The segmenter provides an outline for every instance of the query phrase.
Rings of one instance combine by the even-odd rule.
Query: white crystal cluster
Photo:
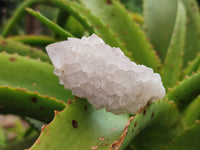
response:
[[[162,98],[165,94],[165,90],[162,84],[162,82],[159,74],[153,72],[153,70],[143,65],[138,65],[130,61],[119,48],[113,48],[105,44],[102,39],[94,34],[88,38],[84,37],[82,39],[72,38],[68,38],[68,41],[64,41],[48,45],[46,48],[52,62],[55,67],[54,73],[59,76],[60,84],[64,84],[65,88],[72,90],[72,94],[73,94],[79,97],[85,98],[97,109],[105,108],[108,111],[112,112],[116,114],[129,113],[133,114],[137,112],[140,108],[146,105],[148,101]]]

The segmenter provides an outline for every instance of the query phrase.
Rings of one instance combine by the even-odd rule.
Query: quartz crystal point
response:
[[[153,70],[143,65],[138,65],[133,62],[127,57],[124,54],[119,48],[111,47],[108,45],[106,45],[102,39],[93,34],[93,35],[87,38],[82,36],[82,39],[72,38],[68,38],[68,40],[48,45],[46,48],[52,62],[55,67],[54,73],[59,77],[60,84],[64,85],[66,89],[72,90],[72,94],[80,97],[85,98],[97,109],[105,108],[106,110],[116,114],[129,113],[133,114],[137,112],[140,108],[146,105],[148,101],[160,99],[165,95],[165,90],[162,84],[161,78],[159,74],[153,72]]]

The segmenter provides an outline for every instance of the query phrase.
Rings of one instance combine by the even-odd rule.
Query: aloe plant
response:
[[[0,149],[4,150],[15,149],[46,150],[64,149],[101,150],[157,150],[161,149],[172,150],[197,150],[200,146],[199,140],[200,136],[200,105],[199,101],[200,87],[200,40],[199,36],[200,28],[200,19],[199,8],[195,0],[144,0],[143,5],[143,15],[128,11],[120,1],[112,0],[47,0],[28,0],[21,3],[3,29],[0,39],[0,114],[13,114],[23,117],[29,123],[33,130],[37,130],[38,136],[26,136],[20,141],[15,141],[15,143],[5,143],[5,137],[2,128],[0,132],[1,137],[4,137],[0,142]],[[97,111],[86,99],[77,97],[60,85],[58,79],[53,73],[54,68],[47,54],[44,50],[46,45],[71,37],[75,37],[79,38],[84,35],[89,37],[93,32],[103,39],[105,43],[113,47],[119,47],[124,53],[128,57],[136,63],[145,65],[152,68],[161,75],[164,86],[166,90],[166,94],[164,98],[147,104],[146,106],[140,108],[136,114],[129,114],[115,115],[102,109]],[[25,19],[25,14],[29,14],[35,17],[47,28],[51,28],[52,34],[39,36],[37,35],[13,35],[12,31],[14,27],[21,19]],[[55,21],[32,9],[36,5],[48,5],[51,7],[55,7],[59,10]],[[143,22],[137,20],[138,15]]]

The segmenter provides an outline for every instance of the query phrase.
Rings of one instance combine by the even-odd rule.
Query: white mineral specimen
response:
[[[162,98],[165,94],[165,90],[162,84],[162,82],[159,74],[153,72],[153,70],[143,65],[137,65],[124,55],[124,53],[118,48],[113,48],[105,44],[102,39],[94,34],[88,38],[84,37],[82,39],[72,38],[68,38],[68,41],[64,41],[48,45],[46,48],[52,62],[55,67],[54,73],[59,76],[60,84],[64,84],[65,88],[72,90],[72,94],[73,94],[79,97],[85,98],[97,109],[105,108],[106,110],[116,114],[129,113],[133,114],[137,112],[140,108],[146,105],[148,101]]]

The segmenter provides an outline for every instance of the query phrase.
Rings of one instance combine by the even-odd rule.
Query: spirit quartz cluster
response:
[[[80,97],[85,98],[97,109],[105,108],[106,110],[116,114],[129,113],[133,114],[137,112],[140,108],[146,105],[148,101],[162,98],[165,94],[165,90],[162,84],[162,82],[159,74],[153,72],[153,70],[143,65],[138,65],[133,62],[127,57],[124,54],[119,48],[111,47],[108,45],[106,45],[102,39],[93,34],[93,35],[87,38],[82,36],[82,39],[72,38],[68,38],[68,40],[48,45],[46,48],[52,62],[55,67],[54,73],[59,76],[60,84],[64,84],[65,88],[72,90],[72,94]]]

